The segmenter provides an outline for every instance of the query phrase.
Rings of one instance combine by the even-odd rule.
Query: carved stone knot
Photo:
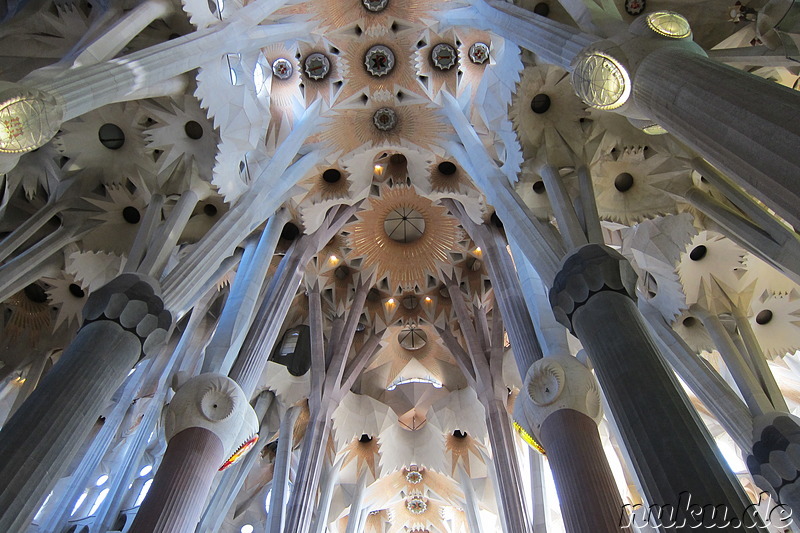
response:
[[[538,439],[542,425],[551,414],[563,409],[570,409],[580,412],[599,423],[602,418],[602,409],[598,384],[590,370],[574,357],[567,355],[546,357],[535,362],[529,369],[524,380],[523,387],[515,403],[514,418],[528,433]]]
[[[172,320],[171,314],[166,310],[158,290],[158,283],[145,275],[133,273],[123,273],[89,296],[83,310],[84,324],[104,320],[111,320],[138,337],[142,346],[142,356],[150,355],[158,350],[164,342]]]
[[[611,291],[620,293],[635,299],[636,274],[626,258],[616,251],[606,246],[595,244],[588,244],[577,249],[565,259],[549,293],[549,300],[556,319],[573,333],[572,316],[577,309],[588,301],[591,296],[602,291]]]

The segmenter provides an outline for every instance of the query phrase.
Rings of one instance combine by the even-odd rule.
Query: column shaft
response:
[[[795,91],[770,81],[757,77],[691,52],[663,47],[649,54],[636,70],[633,81],[633,97],[636,104],[654,120],[687,144],[752,195],[761,200],[796,227],[800,226],[800,192],[796,179],[800,174],[800,97]]]
[[[489,435],[497,484],[497,490],[500,498],[503,515],[503,522],[506,526],[507,533],[525,532],[530,531],[530,526],[525,508],[523,504],[524,499],[518,461],[516,457],[512,433],[508,415],[503,404],[498,400],[492,400],[486,405],[487,427]]]
[[[331,423],[329,413],[324,408],[319,413],[313,413],[306,432],[305,441],[299,465],[296,473],[294,489],[289,502],[285,532],[306,532],[310,530],[312,517],[315,506],[324,450],[330,431]]]
[[[141,355],[141,343],[135,335],[126,331],[117,323],[105,320],[90,323],[82,328],[75,339],[64,352],[59,361],[42,380],[39,386],[9,420],[0,433],[0,531],[19,531],[27,527],[38,503],[52,488],[76,453],[114,393]]]
[[[619,493],[602,446],[596,424],[593,420],[581,412],[571,409],[560,409],[547,417],[541,427],[540,436],[546,450],[557,491],[567,532],[580,533],[622,532],[620,519],[623,508]]]
[[[666,367],[633,301],[629,296],[610,290],[603,290],[589,296],[585,303],[575,310],[572,319],[574,329],[594,363],[596,374],[614,415],[638,476],[642,482],[648,500],[651,504],[676,506],[679,526],[685,518],[688,525],[697,524],[692,516],[679,506],[681,495],[688,492],[694,505],[727,505],[729,512],[742,517],[748,504],[747,498],[738,482],[726,466],[674,376]],[[690,531],[690,527],[678,527],[676,531]]]
[[[223,446],[219,438],[209,429],[193,427],[183,430],[171,439],[152,485],[130,529],[130,533],[193,533],[202,512],[206,497],[219,467],[225,459]]]

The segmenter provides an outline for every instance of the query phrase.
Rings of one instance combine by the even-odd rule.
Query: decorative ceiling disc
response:
[[[423,477],[421,473],[417,471],[409,471],[406,475],[406,480],[411,484],[418,484],[423,481]]]
[[[624,6],[625,11],[630,15],[635,16],[643,12],[645,8],[646,4],[645,0],[626,0]]]
[[[445,43],[441,43],[433,47],[431,54],[431,59],[434,65],[441,70],[449,70],[456,64],[457,58],[457,53],[454,47]]]
[[[423,514],[427,509],[427,504],[425,500],[416,496],[415,498],[409,499],[406,504],[408,511],[414,514]]]
[[[390,108],[379,108],[373,116],[373,122],[376,128],[382,131],[389,131],[396,127],[398,120],[396,112]]]
[[[388,4],[388,0],[362,0],[364,7],[368,10],[372,12],[378,12],[382,11],[386,8]]]
[[[489,47],[487,44],[480,42],[475,42],[470,48],[468,53],[471,61],[476,64],[482,64],[488,60],[489,56]]]
[[[585,54],[579,59],[572,74],[572,82],[578,96],[589,105],[597,109],[606,110],[616,109],[624,104],[630,96],[631,86],[629,75],[625,67],[612,57],[602,52],[595,51]]]
[[[287,80],[292,76],[293,72],[293,67],[290,61],[284,58],[278,58],[273,62],[272,67],[273,75],[278,78],[282,80]]]
[[[403,243],[409,243],[418,240],[423,234],[425,230],[425,221],[423,216],[417,211],[409,207],[398,207],[390,212],[387,216],[384,222],[384,228],[387,234],[392,240]]]
[[[365,65],[368,72],[372,75],[378,77],[386,75],[393,69],[395,62],[395,58],[393,52],[387,47],[383,45],[375,45],[368,50],[365,56]]]
[[[311,54],[305,59],[304,66],[305,73],[313,80],[321,80],[325,78],[330,71],[330,61],[324,54],[317,52]]]

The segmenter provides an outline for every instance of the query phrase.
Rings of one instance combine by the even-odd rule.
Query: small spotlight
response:
[[[384,166],[382,165],[375,165],[374,168],[374,174],[380,176],[383,174],[384,170]]]
[[[390,299],[386,301],[387,305],[393,305],[395,304],[395,300],[394,298],[390,298]]]
[[[427,296],[428,297],[425,297],[424,301],[427,303],[431,303],[432,301],[431,297]]]
[[[339,258],[335,255],[331,255],[329,258],[329,262],[334,265],[338,263],[339,262]]]
[[[482,252],[481,248],[480,247],[476,247],[476,250],[475,248],[474,252],[476,255],[480,255]]]

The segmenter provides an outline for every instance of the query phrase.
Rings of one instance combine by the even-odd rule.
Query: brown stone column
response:
[[[557,491],[566,529],[569,533],[586,532],[602,533],[623,531],[620,520],[623,515],[623,508],[619,493],[602,446],[595,421],[581,412],[571,409],[560,409],[546,418],[539,432],[541,443],[546,450]]]
[[[219,438],[211,431],[205,428],[193,427],[182,431],[171,439],[152,485],[134,520],[130,533],[192,533],[202,513],[206,498],[216,473],[225,459],[225,451]]]

